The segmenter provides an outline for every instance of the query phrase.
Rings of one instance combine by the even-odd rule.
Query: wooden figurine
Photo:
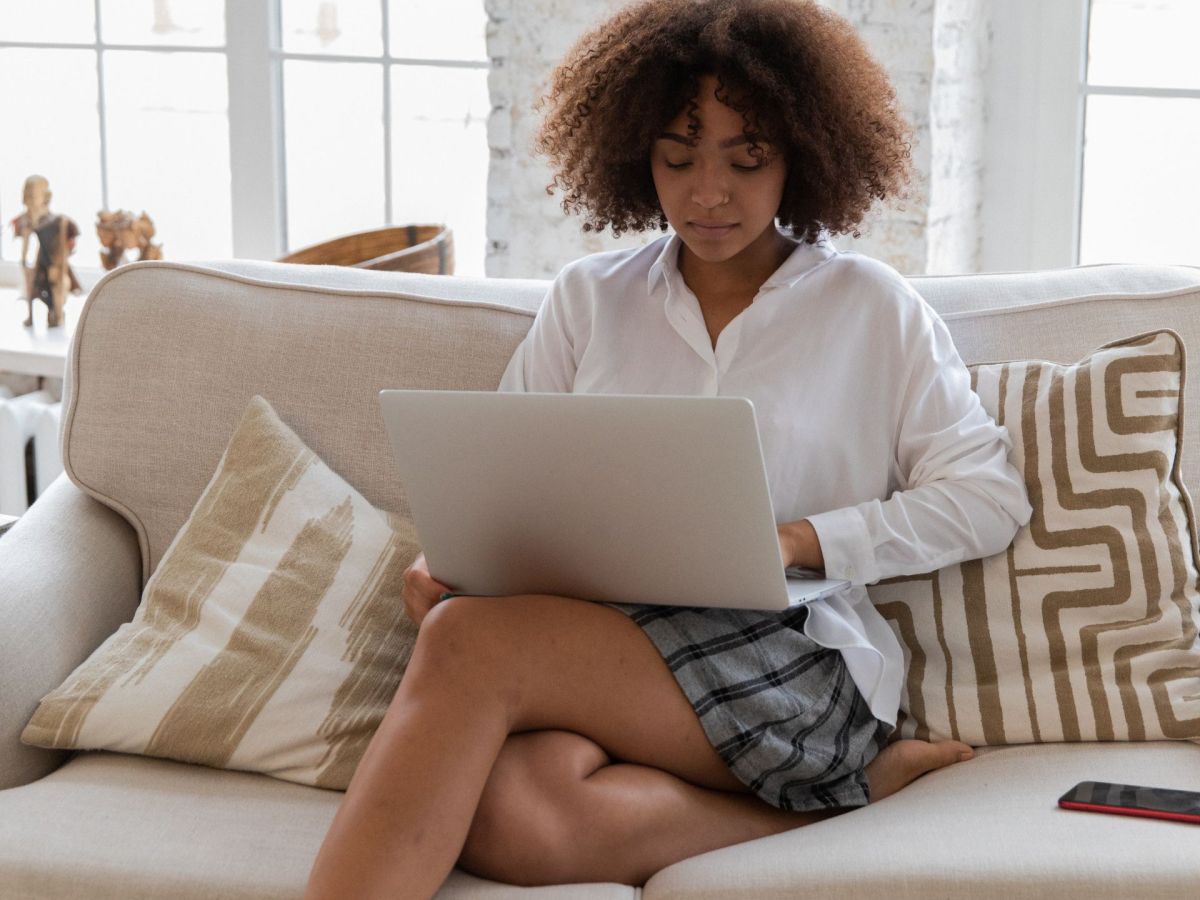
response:
[[[54,215],[48,209],[52,196],[47,179],[34,174],[25,180],[23,198],[26,210],[11,221],[15,236],[22,240],[21,261],[29,313],[23,325],[30,327],[33,323],[33,303],[35,299],[42,299],[48,306],[48,326],[55,327],[63,324],[66,293],[80,293],[82,289],[68,261],[80,232],[75,222],[65,215]],[[38,251],[33,268],[28,267],[27,258],[30,235],[38,238]]]
[[[13,230],[14,238],[21,240],[20,266],[23,278],[23,298],[29,298],[32,294],[33,269],[28,264],[28,255],[30,240],[34,233],[34,228],[49,216],[48,204],[49,194],[48,180],[41,176],[33,175],[27,178],[24,184],[22,198],[25,209],[22,213],[11,220],[10,224]]]
[[[111,212],[102,210],[97,213],[96,231],[103,249],[100,253],[102,265],[107,270],[111,270],[124,263],[125,250],[139,250],[138,261],[162,259],[162,245],[153,243],[151,239],[156,233],[153,222],[144,211],[136,220],[129,211],[119,210]]]

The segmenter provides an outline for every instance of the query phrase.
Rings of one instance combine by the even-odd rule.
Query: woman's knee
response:
[[[451,652],[465,648],[481,619],[486,618],[490,605],[487,598],[467,596],[453,596],[434,605],[422,621],[417,637],[418,641],[435,642],[445,650]]]
[[[579,817],[579,793],[584,778],[611,760],[600,747],[588,739],[568,731],[548,730],[513,734],[506,742],[490,774],[458,862],[461,867],[474,874],[511,884],[526,886],[564,883],[573,871],[572,855],[579,846],[576,824]]]
[[[460,676],[472,677],[487,667],[503,666],[503,648],[496,644],[494,608],[486,597],[455,596],[435,605],[421,623],[408,669],[422,676],[431,675],[442,683]]]

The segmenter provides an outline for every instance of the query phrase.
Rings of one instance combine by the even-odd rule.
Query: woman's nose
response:
[[[701,166],[696,169],[696,178],[692,187],[692,201],[706,210],[723,205],[729,198],[728,186],[724,178],[708,167]]]

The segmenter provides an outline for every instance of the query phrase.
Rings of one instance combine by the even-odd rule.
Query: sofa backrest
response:
[[[74,483],[130,520],[141,542],[144,584],[202,492],[251,396],[260,393],[315,452],[377,507],[407,513],[376,398],[383,388],[493,390],[517,344],[527,331],[548,285],[547,281],[440,276],[233,260],[198,264],[147,262],[120,267],[97,283],[80,315],[67,364],[61,446],[64,469]],[[1200,348],[1200,270],[1182,267],[1099,266],[1034,273],[914,278],[914,285],[944,317],[967,363],[1034,357],[1069,363],[1106,342],[1163,326],[1179,331],[1189,349]],[[1188,416],[1183,474],[1194,495],[1200,483],[1200,427]],[[1200,398],[1200,362],[1187,370],[1188,394]]]

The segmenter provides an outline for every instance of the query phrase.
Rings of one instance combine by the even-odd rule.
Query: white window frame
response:
[[[233,257],[238,258],[276,259],[288,249],[282,65],[284,59],[378,63],[383,87],[385,221],[392,223],[392,172],[391,69],[397,65],[445,66],[463,68],[488,68],[489,61],[392,58],[387,0],[381,0],[383,55],[347,56],[283,52],[280,37],[280,0],[225,0],[226,45],[215,47],[103,44],[99,41],[100,0],[94,0],[97,26],[93,42],[0,42],[1,46],[52,49],[93,49],[97,54],[100,124],[101,188],[103,207],[108,208],[104,90],[102,56],[108,50],[223,53],[227,62]],[[21,277],[15,259],[0,261],[0,286],[18,286]],[[99,267],[75,266],[75,271],[87,289],[105,272]]]
[[[392,109],[392,67],[410,65],[467,69],[490,69],[490,60],[449,59],[440,57],[414,58],[391,56],[389,0],[378,0],[381,10],[382,53],[345,55],[283,51],[280,38],[281,0],[226,0],[227,22],[234,22],[234,6],[268,6],[269,21],[258,26],[267,30],[270,41],[264,42],[255,37],[254,47],[236,55],[241,64],[255,67],[249,74],[261,76],[263,66],[270,65],[272,82],[269,96],[263,95],[250,115],[254,117],[264,114],[269,102],[273,110],[278,152],[271,157],[274,164],[273,181],[276,197],[264,198],[258,206],[245,209],[250,218],[243,231],[250,232],[252,226],[268,220],[262,217],[272,212],[277,216],[275,230],[279,247],[290,252],[300,248],[291,245],[287,239],[285,144],[282,78],[283,60],[302,60],[333,64],[340,62],[376,65],[382,80],[382,101],[384,184],[384,220],[387,225],[396,225],[393,208]],[[254,238],[247,232],[246,253],[236,239],[239,231],[235,228],[235,256],[254,256],[249,242]],[[266,158],[254,176],[267,184]],[[233,84],[235,55],[230,53],[230,83]],[[267,60],[251,53],[268,47]],[[252,121],[243,122],[242,134],[250,133]],[[231,142],[234,129],[231,110]],[[280,249],[271,256],[279,255],[285,251]],[[477,0],[482,8],[485,0]]]
[[[94,0],[94,33],[91,41],[62,42],[52,41],[12,41],[0,40],[0,48],[93,50],[96,54],[97,76],[97,101],[99,136],[101,204],[104,209],[110,209],[108,189],[106,102],[103,57],[106,52],[113,51],[212,53],[226,54],[226,46],[213,46],[124,44],[100,41],[101,0]],[[18,260],[0,259],[0,286],[10,287],[22,286]],[[89,288],[105,272],[101,267],[72,265],[84,288]],[[233,0],[226,0],[227,16],[229,9],[240,6],[255,7],[256,3],[239,4]],[[233,130],[231,121],[231,144]]]
[[[279,0],[225,0],[227,72],[229,88],[229,120],[233,257],[241,258],[275,259],[282,255],[286,246],[286,203],[281,66],[274,49],[280,46]]]
[[[1078,261],[1089,0],[1007,0],[992,6],[992,41],[987,88],[988,114],[986,131],[982,218],[982,266],[984,271],[1025,271],[1075,266]]]
[[[986,271],[1035,270],[1079,265],[1080,256],[1086,103],[1090,96],[1167,97],[1200,99],[1200,90],[1087,84],[1087,65],[1090,0],[1008,0],[993,6],[993,33],[988,80],[988,115],[984,180],[982,268]]]

